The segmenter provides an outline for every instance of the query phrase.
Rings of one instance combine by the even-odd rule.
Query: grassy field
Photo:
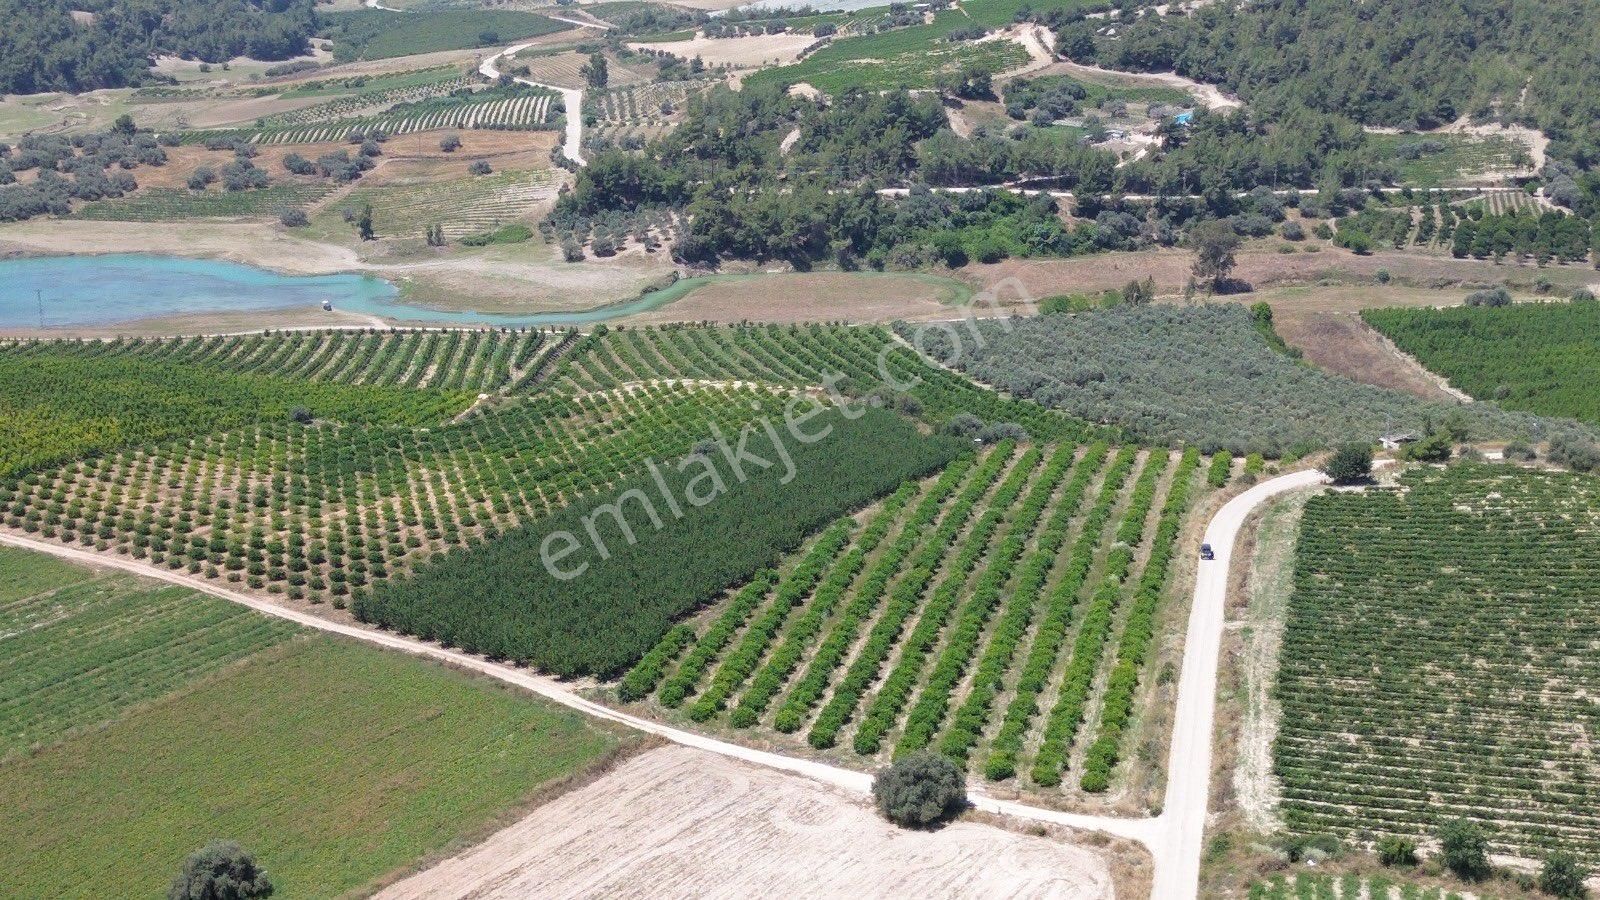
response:
[[[1462,180],[1486,173],[1515,169],[1526,156],[1526,148],[1516,141],[1500,136],[1482,137],[1458,134],[1369,134],[1366,139],[1381,150],[1386,149],[1393,154],[1398,164],[1401,183],[1421,187],[1435,187],[1459,184]],[[1441,149],[1424,152],[1415,158],[1408,158],[1400,152],[1402,147],[1426,143],[1442,145]]]
[[[554,169],[497,172],[483,176],[467,176],[463,160],[461,178],[440,181],[396,182],[381,185],[361,186],[317,217],[317,225],[333,230],[346,230],[341,221],[342,209],[359,209],[371,203],[375,232],[382,237],[421,237],[427,225],[440,224],[449,239],[490,230],[511,221],[529,217],[540,200],[553,196]]]
[[[968,63],[979,63],[999,72],[1026,63],[1028,53],[1017,43],[1008,41],[972,42],[947,42],[942,39],[953,30],[974,24],[959,13],[940,13],[932,24],[908,27],[837,41],[824,47],[798,64],[760,71],[745,80],[749,84],[806,82],[828,94],[838,93],[855,86],[883,90],[895,88],[931,88],[939,72],[954,70]]]
[[[558,710],[462,674],[396,654],[321,637],[298,639],[140,709],[105,727],[0,767],[0,866],[9,896],[90,897],[161,894],[185,855],[215,837],[235,838],[255,853],[284,897],[332,896],[356,889],[479,832],[544,786],[578,772],[619,747],[619,738],[588,726],[578,714]]]
[[[288,638],[294,627],[179,587],[161,587],[127,576],[106,576],[20,550],[0,547],[0,704],[0,758],[52,742],[68,732],[113,719],[127,709],[166,694],[192,680]]]
[[[354,59],[382,59],[447,50],[492,46],[569,29],[570,25],[525,12],[502,10],[465,9],[410,13],[402,16],[387,11],[363,9],[354,11],[323,14],[329,36],[334,39],[336,57]]]

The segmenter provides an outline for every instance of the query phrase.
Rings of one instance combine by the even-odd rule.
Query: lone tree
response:
[[[370,204],[366,204],[361,211],[357,220],[357,226],[360,239],[364,241],[375,240],[373,220],[373,211]]]
[[[1565,851],[1554,851],[1547,857],[1538,877],[1538,886],[1541,891],[1560,898],[1582,898],[1587,896],[1587,890],[1584,883],[1588,875],[1588,871],[1582,867],[1575,856]]]
[[[589,56],[588,60],[580,69],[580,73],[586,80],[587,86],[593,89],[602,89],[606,87],[608,82],[608,63],[606,58],[601,52],[595,52]]]
[[[234,842],[218,840],[210,843],[186,859],[182,871],[174,880],[168,894],[168,900],[250,900],[272,896],[274,888],[265,871],[258,867],[251,855]]]
[[[1458,818],[1444,824],[1439,833],[1442,861],[1446,867],[1464,880],[1481,881],[1492,872],[1487,853],[1487,837],[1480,825],[1463,818]]]
[[[1325,469],[1326,474],[1337,484],[1351,484],[1365,481],[1371,477],[1373,458],[1371,446],[1364,444],[1349,444],[1337,450]]]
[[[924,751],[903,757],[878,774],[873,783],[873,795],[881,813],[891,821],[904,827],[923,827],[961,810],[966,801],[965,776],[961,769],[943,755]]]
[[[1221,287],[1226,280],[1236,264],[1235,253],[1241,244],[1241,239],[1225,221],[1212,220],[1195,225],[1189,232],[1189,243],[1197,255],[1192,267],[1192,273],[1196,281],[1209,284],[1213,291]]]
[[[1377,843],[1377,849],[1380,860],[1385,866],[1411,866],[1417,863],[1417,844],[1413,841],[1405,838],[1394,836],[1386,836],[1379,839]]]

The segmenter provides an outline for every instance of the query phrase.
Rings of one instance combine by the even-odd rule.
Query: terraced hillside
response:
[[[1600,480],[1588,476],[1526,471],[1496,465],[1462,464],[1443,470],[1425,468],[1406,473],[1399,489],[1323,495],[1306,505],[1278,685],[1283,711],[1274,755],[1286,822],[1297,831],[1428,836],[1444,821],[1463,815],[1489,825],[1493,850],[1538,860],[1551,849],[1566,849],[1592,862],[1600,857],[1600,773],[1589,740],[1600,726],[1600,659],[1594,652],[1600,583]]]
[[[842,519],[786,562],[775,576],[733,591],[698,622],[673,629],[619,684],[619,695],[661,715],[746,732],[761,744],[801,742],[852,765],[869,766],[899,754],[931,748],[996,781],[1013,781],[1028,789],[1055,789],[1065,781],[1083,792],[1108,790],[1129,747],[1129,728],[1179,527],[1201,487],[1196,453],[1171,454],[1095,445],[1020,445],[1008,440],[921,483],[906,485],[862,517]]]

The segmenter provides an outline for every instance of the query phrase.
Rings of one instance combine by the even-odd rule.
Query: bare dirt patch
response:
[[[558,798],[477,847],[378,893],[383,900],[426,898],[518,898],[534,896],[630,898],[767,896],[1097,898],[1114,896],[1107,862],[1086,848],[964,821],[930,832],[903,831],[890,826],[856,798],[812,782],[688,748],[670,746],[635,757],[595,783]]]
[[[1324,369],[1367,384],[1403,391],[1426,400],[1438,402],[1454,402],[1462,398],[1443,386],[1440,379],[1401,352],[1353,313],[1306,312],[1275,318],[1275,329],[1286,342],[1302,351],[1307,360]]]
[[[289,274],[322,274],[361,269],[355,252],[338,246],[298,238],[263,224],[249,223],[160,224],[42,219],[0,226],[0,255],[82,253],[161,253],[192,257],[224,259],[258,265]]]
[[[589,59],[589,54],[574,51],[555,54],[513,59],[507,62],[506,69],[511,71],[525,64],[529,70],[526,77],[538,83],[566,89],[585,89],[588,81],[581,71]],[[613,59],[608,62],[608,77],[607,86],[613,89],[646,83],[651,80],[652,68],[625,65]]]
[[[692,39],[665,43],[629,44],[630,49],[663,51],[687,59],[699,56],[707,66],[729,65],[735,67],[750,67],[766,65],[785,65],[797,62],[803,50],[818,39],[812,35],[795,32],[728,38],[709,38],[698,34]]]
[[[1375,284],[1379,271],[1387,271],[1395,281],[1444,288],[1475,288],[1509,281],[1530,283],[1539,275],[1549,278],[1560,292],[1583,285],[1589,276],[1583,266],[1522,267],[1496,264],[1490,260],[1458,259],[1445,255],[1386,250],[1363,256],[1332,248],[1317,252],[1278,253],[1269,245],[1257,245],[1239,252],[1234,276],[1253,285],[1257,292],[1218,298],[1248,302],[1260,301],[1262,289],[1285,285],[1359,281],[1376,298],[1392,288]],[[1064,259],[1009,259],[992,265],[972,264],[961,270],[960,278],[981,289],[1014,277],[1036,297],[1119,289],[1132,280],[1152,277],[1163,296],[1180,294],[1191,273],[1192,255],[1186,250],[1166,249],[1110,253]],[[1388,305],[1379,299],[1354,308]]]
[[[1236,662],[1242,671],[1241,718],[1236,749],[1237,759],[1233,777],[1234,798],[1249,827],[1269,833],[1282,826],[1277,813],[1279,791],[1272,769],[1272,748],[1280,709],[1272,696],[1293,576],[1294,550],[1304,504],[1315,491],[1297,491],[1269,504],[1256,522],[1245,593],[1249,603],[1240,620],[1242,646]]]
[[[708,282],[668,305],[628,320],[641,323],[708,321],[726,323],[753,321],[783,323],[836,321],[879,322],[897,319],[920,320],[958,317],[961,310],[949,304],[962,294],[959,284],[929,277],[832,272],[755,274]]]

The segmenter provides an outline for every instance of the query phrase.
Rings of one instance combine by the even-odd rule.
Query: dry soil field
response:
[[[817,273],[751,274],[707,282],[666,306],[628,319],[628,323],[700,322],[735,323],[750,321],[786,323],[797,322],[882,322],[896,319],[919,320],[957,317],[961,311],[951,304],[965,292],[957,282],[908,274]]]
[[[970,822],[958,822],[932,832],[901,831],[888,824],[859,800],[812,782],[676,745],[630,759],[602,779],[559,798],[479,846],[380,892],[379,900],[557,897],[638,898],[792,896],[869,898],[896,897],[1112,898],[1112,877],[1105,862],[1092,850]]]
[[[687,59],[699,56],[707,66],[728,65],[737,68],[770,65],[786,65],[796,62],[804,49],[817,40],[812,34],[798,32],[747,36],[731,38],[709,38],[699,35],[689,40],[629,45],[634,50],[663,51]]]

